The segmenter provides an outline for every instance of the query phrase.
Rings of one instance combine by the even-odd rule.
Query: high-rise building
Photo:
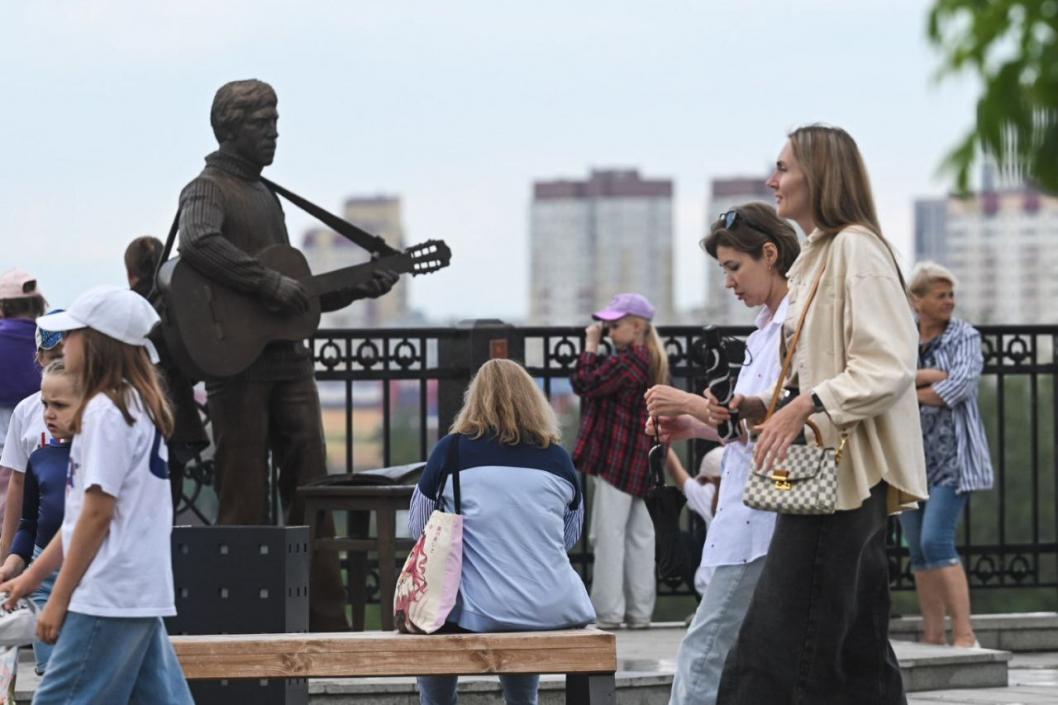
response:
[[[534,182],[530,219],[530,320],[542,324],[571,324],[586,321],[591,312],[605,306],[615,293],[636,292],[647,297],[657,308],[656,322],[666,323],[671,319],[673,300],[673,185],[670,179],[643,179],[635,169],[593,170],[587,180],[561,180]]]
[[[915,202],[915,261],[930,259],[948,267],[960,282],[956,290],[957,315],[975,324],[1000,323],[1005,324],[1058,323],[1058,281],[1053,274],[1058,268],[1058,197],[1045,195],[1027,187],[1001,187],[962,197],[921,200]]]
[[[718,325],[747,325],[753,323],[758,311],[747,307],[725,288],[725,276],[715,260],[703,252],[705,299],[702,323]],[[774,194],[765,184],[767,176],[753,177],[721,178],[712,180],[706,215],[703,237],[707,236],[713,224],[721,214],[735,207],[754,202],[761,202],[774,205]]]
[[[377,299],[361,299],[344,309],[323,314],[320,327],[335,328],[399,325],[408,318],[407,277],[403,276],[389,293]],[[346,220],[371,233],[381,237],[392,247],[399,250],[405,247],[400,198],[392,196],[349,197],[344,203],[344,216]],[[313,273],[322,273],[365,262],[370,258],[367,252],[344,237],[325,228],[314,228],[305,233],[301,247]]]

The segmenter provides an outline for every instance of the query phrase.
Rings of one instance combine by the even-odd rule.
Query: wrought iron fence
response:
[[[368,465],[378,467],[424,460],[447,424],[470,374],[490,354],[505,353],[522,360],[558,411],[567,448],[573,445],[579,406],[567,383],[583,345],[584,332],[580,327],[499,327],[488,328],[443,327],[402,329],[322,329],[311,342],[316,358],[316,376],[324,399],[333,469],[352,472]],[[980,407],[987,428],[996,474],[994,490],[974,493],[964,519],[959,542],[972,588],[1058,587],[1058,471],[1055,449],[1058,438],[1058,369],[1055,358],[1058,326],[981,326],[985,368],[979,390]],[[690,391],[702,391],[706,359],[701,327],[661,327],[659,331],[668,351],[674,384]],[[913,589],[906,548],[902,544],[899,523],[893,519],[888,535],[893,589]],[[592,555],[585,539],[570,554],[576,568],[590,582]],[[685,465],[693,471],[710,444],[699,440],[679,449]],[[681,582],[659,584],[659,594],[690,594],[691,586]],[[750,331],[744,328],[720,328],[721,335],[738,341]],[[357,444],[376,448],[372,457],[357,459]],[[694,530],[696,518],[687,516],[684,526]],[[209,495],[198,486],[194,497]],[[488,346],[502,339],[501,348]]]

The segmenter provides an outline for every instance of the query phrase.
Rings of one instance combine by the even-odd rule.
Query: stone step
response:
[[[1058,651],[1058,612],[1037,612],[1035,613],[1009,613],[973,615],[970,620],[980,645],[986,648],[1018,652]],[[921,618],[917,616],[910,616],[893,619],[890,623],[890,637],[895,640],[916,641],[921,633]],[[947,623],[950,630],[950,618]]]
[[[1004,687],[1008,684],[1008,669],[1011,652],[981,648],[965,648],[914,643],[892,639],[891,642],[901,667],[905,690],[911,692],[965,688]]]

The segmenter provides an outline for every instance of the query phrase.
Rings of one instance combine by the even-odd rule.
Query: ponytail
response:
[[[648,329],[646,333],[644,343],[650,355],[650,369],[653,385],[669,385],[669,365],[668,356],[663,342],[652,324],[648,323]]]

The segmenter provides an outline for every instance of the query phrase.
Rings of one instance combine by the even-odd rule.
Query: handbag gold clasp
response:
[[[789,471],[777,469],[768,477],[774,482],[775,489],[782,491],[787,491],[792,489],[792,484],[788,481]]]

